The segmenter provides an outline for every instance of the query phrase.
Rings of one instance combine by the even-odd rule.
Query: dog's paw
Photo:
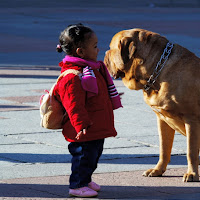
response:
[[[183,177],[183,182],[198,182],[199,180],[199,175],[195,173],[185,173]]]
[[[142,174],[142,175],[146,177],[155,177],[162,176],[163,173],[165,173],[161,170],[154,169],[150,169],[146,171]]]

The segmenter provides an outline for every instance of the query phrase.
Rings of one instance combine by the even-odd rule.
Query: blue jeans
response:
[[[91,182],[91,178],[93,173],[97,167],[98,162],[100,157],[101,156],[103,151],[104,139],[99,139],[101,140],[97,140],[85,142],[73,142],[68,145],[69,152],[70,152],[72,156],[72,161],[71,159],[72,165],[71,169],[72,171],[69,181],[70,183],[69,188],[72,189],[88,186],[88,182],[89,184]]]

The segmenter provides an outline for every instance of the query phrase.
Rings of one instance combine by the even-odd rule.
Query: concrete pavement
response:
[[[184,173],[185,169],[186,168],[181,168],[177,169],[172,169],[168,170],[165,176],[161,177],[147,178],[141,176],[142,171],[135,171],[135,170],[124,172],[108,173],[94,173],[93,180],[99,183],[102,187],[97,199],[164,199],[180,200],[184,199],[187,200],[191,199],[196,200],[200,199],[199,182],[193,183],[183,183],[181,179],[182,179],[182,173]],[[45,199],[73,199],[68,196],[68,186],[66,183],[69,177],[67,176],[52,176],[50,177],[46,177],[22,179],[14,179],[2,181],[0,186],[1,190],[0,191],[1,199],[7,199],[5,200],[16,199],[30,199],[34,200]]]
[[[53,131],[44,129],[39,126],[40,121],[39,110],[39,97],[43,94],[43,90],[51,87],[59,73],[58,62],[64,57],[54,51],[58,40],[59,32],[69,24],[81,22],[93,28],[99,37],[100,54],[98,59],[102,60],[105,52],[113,35],[120,30],[138,27],[151,30],[166,36],[170,40],[180,44],[200,56],[200,8],[192,6],[184,7],[159,7],[154,4],[132,6],[135,1],[120,2],[115,0],[115,5],[110,8],[105,2],[96,4],[86,0],[84,4],[80,1],[68,2],[61,1],[57,3],[50,1],[48,5],[42,1],[30,4],[25,1],[18,1],[18,4],[14,5],[8,1],[1,1],[0,11],[0,89],[0,164],[1,168],[0,177],[0,199],[68,199],[68,180],[70,172],[70,157],[67,147],[67,143],[59,130]],[[142,91],[131,91],[124,87],[120,80],[115,80],[118,91],[125,93],[122,100],[124,108],[115,111],[115,124],[119,135],[115,138],[110,138],[106,140],[104,152],[93,178],[98,183],[102,185],[102,190],[99,194],[98,199],[200,199],[200,183],[182,183],[182,177],[187,170],[186,151],[186,138],[176,132],[171,161],[166,172],[162,177],[150,178],[142,177],[143,171],[154,166],[158,160],[159,146],[155,113],[143,102]]]

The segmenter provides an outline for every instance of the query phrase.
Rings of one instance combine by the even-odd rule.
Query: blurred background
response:
[[[95,31],[99,39],[99,49],[100,47],[99,59],[102,60],[104,56],[104,52],[109,48],[109,44],[112,38],[115,33],[124,29],[139,28],[147,29],[161,34],[167,37],[167,38],[188,48],[200,57],[199,49],[200,45],[200,0],[121,0],[103,0],[99,1],[89,0],[35,0],[0,0],[0,66],[23,65],[49,65],[53,66],[58,64],[64,55],[57,53],[55,49],[58,42],[60,32],[70,24],[79,23],[89,26]]]

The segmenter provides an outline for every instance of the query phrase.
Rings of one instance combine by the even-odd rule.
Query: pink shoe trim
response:
[[[90,182],[88,185],[88,187],[95,191],[100,191],[101,188],[100,185],[99,185],[94,182]]]
[[[93,197],[98,195],[98,193],[90,188],[88,187],[81,187],[83,188],[71,189],[69,190],[69,194],[70,196],[83,197]]]

